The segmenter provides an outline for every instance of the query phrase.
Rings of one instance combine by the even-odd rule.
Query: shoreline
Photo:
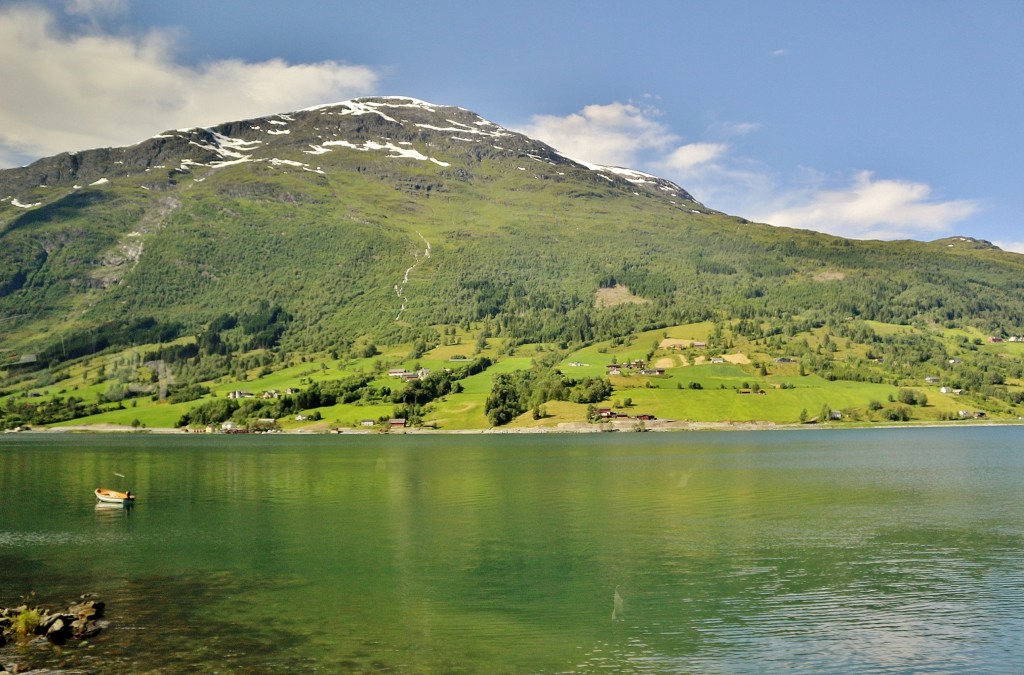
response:
[[[634,423],[595,424],[583,422],[563,422],[556,426],[530,427],[493,427],[485,429],[449,429],[411,428],[387,432],[359,429],[299,429],[240,435],[375,435],[498,434],[569,434],[653,432],[660,433],[714,431],[759,431],[873,429],[1024,426],[1024,420],[987,420],[983,422],[960,420],[883,424],[854,423],[821,425],[801,423],[789,424],[764,421],[742,421],[710,422],[661,420],[646,423],[641,429]],[[34,434],[114,433],[119,434],[202,436],[236,435],[217,432],[191,432],[178,428],[159,427],[138,428],[127,425],[97,424],[44,427],[5,433]]]

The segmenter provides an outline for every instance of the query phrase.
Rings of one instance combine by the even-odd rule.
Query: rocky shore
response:
[[[61,610],[53,610],[26,602],[17,607],[0,608],[0,647],[11,645],[29,646],[50,644],[60,647],[72,640],[85,641],[99,634],[108,624],[103,619],[105,603],[88,593]],[[63,672],[51,670],[43,671],[26,669],[23,664],[0,664],[0,672],[29,673],[52,673]]]

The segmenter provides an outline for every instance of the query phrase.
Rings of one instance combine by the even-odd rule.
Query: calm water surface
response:
[[[0,605],[11,606],[32,589],[42,604],[58,605],[88,590],[106,599],[111,626],[89,647],[21,656],[99,672],[328,672],[562,673],[629,672],[1021,672],[1024,655],[1024,428],[998,428],[720,433],[403,437],[176,437],[133,435],[5,435],[0,440]],[[98,508],[91,494],[96,486],[131,488],[140,498],[131,510]],[[8,647],[0,663],[17,661]]]

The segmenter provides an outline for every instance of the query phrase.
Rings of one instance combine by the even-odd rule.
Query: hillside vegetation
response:
[[[0,173],[0,385],[5,426],[81,421],[161,426],[260,422],[268,426],[346,427],[393,417],[451,429],[583,423],[597,409],[683,420],[800,422],[838,411],[841,420],[943,419],[984,412],[986,417],[1015,418],[1020,401],[1021,355],[1012,339],[1024,333],[1024,257],[972,240],[865,242],[753,223],[708,209],[675,184],[637,172],[578,164],[539,142],[497,127],[468,111],[403,99],[378,98],[158,136],[136,146],[63,155]],[[228,391],[292,388],[303,393],[265,399],[227,399]],[[610,362],[639,360],[664,374],[641,375],[638,367],[609,376]],[[388,368],[430,369],[430,376],[406,383],[387,375]]]

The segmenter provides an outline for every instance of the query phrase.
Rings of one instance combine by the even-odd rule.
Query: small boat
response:
[[[114,504],[120,504],[125,505],[134,503],[136,497],[129,492],[124,492],[103,488],[97,488],[94,492],[96,497],[100,502]]]

